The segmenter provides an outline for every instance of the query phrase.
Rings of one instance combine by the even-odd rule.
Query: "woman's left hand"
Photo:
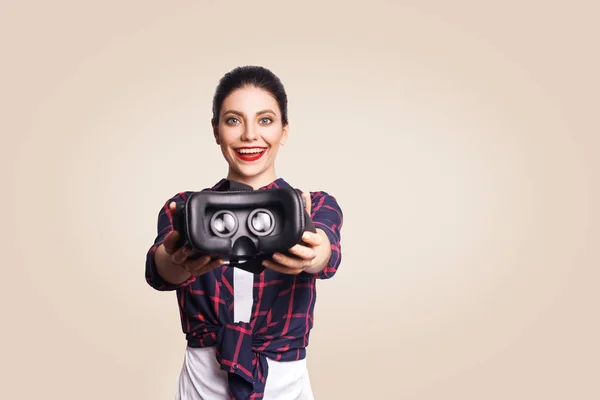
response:
[[[306,231],[303,235],[302,239],[304,243],[296,245],[289,249],[290,255],[279,253],[274,253],[271,260],[263,260],[263,265],[267,268],[286,274],[296,275],[307,269],[311,269],[317,266],[318,256],[320,252],[320,246],[322,246],[322,237],[317,233]]]
[[[262,264],[267,268],[274,270],[281,273],[296,275],[304,271],[312,273],[322,270],[326,262],[329,257],[328,252],[330,248],[326,235],[317,229],[317,234],[306,230],[302,237],[302,243],[297,244],[289,249],[289,255],[280,253],[275,253],[271,260],[264,260]],[[304,197],[306,210],[309,215],[311,210],[311,201],[309,193],[303,193],[302,196]]]

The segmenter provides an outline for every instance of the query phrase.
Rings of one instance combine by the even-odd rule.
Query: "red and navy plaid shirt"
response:
[[[316,297],[316,279],[329,279],[336,273],[341,261],[340,233],[343,220],[343,214],[335,198],[324,191],[310,192],[312,203],[310,214],[316,228],[322,229],[330,240],[332,253],[327,266],[317,274],[301,273],[297,275],[284,274],[268,269],[254,275],[252,315],[249,322],[234,322],[233,310],[234,306],[233,267],[224,265],[198,277],[193,277],[178,285],[167,283],[157,272],[154,255],[157,248],[172,229],[172,217],[169,211],[170,201],[184,202],[191,191],[179,193],[167,201],[161,209],[158,216],[157,237],[147,254],[145,274],[149,286],[162,291],[176,290],[183,332],[190,347],[216,346],[218,360],[222,369],[228,372],[229,389],[232,400],[262,399],[268,372],[267,358],[286,362],[305,358],[310,331],[313,326],[313,314]],[[280,178],[258,190],[262,190],[279,187],[291,187],[284,179]],[[209,190],[227,190],[230,181],[223,179]]]

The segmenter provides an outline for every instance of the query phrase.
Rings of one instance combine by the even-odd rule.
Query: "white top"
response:
[[[226,372],[221,370],[216,358],[216,347],[196,348],[186,347],[176,400],[230,400]],[[277,361],[266,358],[269,368],[263,400],[314,400],[305,359],[294,361]],[[234,267],[234,322],[249,322],[253,303],[253,288],[254,274]]]

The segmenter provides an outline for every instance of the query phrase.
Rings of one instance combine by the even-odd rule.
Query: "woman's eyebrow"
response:
[[[233,114],[240,116],[244,117],[243,116],[243,113],[240,112],[235,110],[225,110],[223,113],[223,115],[230,113]]]
[[[241,112],[236,110],[227,110],[223,112],[223,115],[230,113],[233,114],[243,117],[245,115]],[[267,113],[277,114],[272,110],[270,109],[265,109],[256,113],[256,115],[261,115]]]

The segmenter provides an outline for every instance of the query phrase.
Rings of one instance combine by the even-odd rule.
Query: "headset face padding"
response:
[[[275,189],[248,191],[207,191],[193,192],[184,203],[178,203],[177,210],[174,220],[174,229],[180,232],[181,237],[179,245],[186,243],[191,247],[196,256],[205,255],[222,258],[226,263],[245,269],[251,268],[253,272],[260,272],[264,268],[257,266],[256,261],[267,258],[275,252],[286,253],[293,246],[301,242],[302,233],[307,230],[316,232],[314,225],[305,209],[304,200],[297,189],[289,188],[273,188]]]

